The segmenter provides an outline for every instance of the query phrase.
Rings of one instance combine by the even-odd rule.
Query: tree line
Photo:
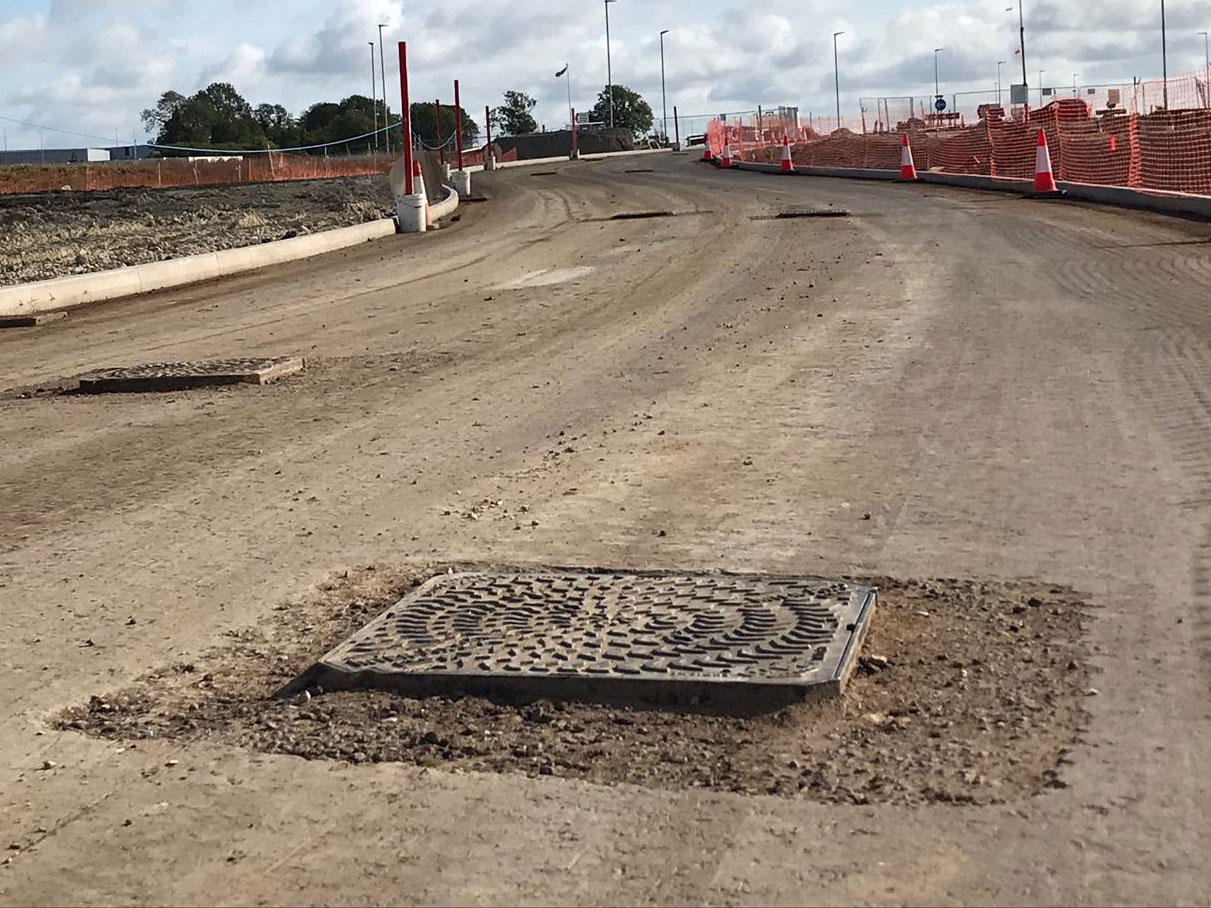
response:
[[[355,94],[336,102],[316,102],[296,117],[280,104],[263,103],[254,106],[229,83],[215,82],[189,97],[172,90],[163,93],[154,107],[144,110],[141,116],[145,129],[155,136],[155,144],[190,149],[224,150],[317,147],[310,150],[314,154],[363,150],[375,144],[370,132],[388,125],[398,130],[401,118],[382,101]],[[532,114],[536,101],[525,93],[511,90],[504,93],[504,103],[490,112],[492,124],[501,135],[520,135],[539,131]],[[453,105],[442,104],[439,125],[434,102],[418,102],[411,105],[413,133],[429,147],[437,146],[439,131],[442,141],[448,141],[455,131],[455,110]],[[652,109],[637,93],[618,85],[613,86],[616,125],[640,135],[652,129]],[[591,113],[593,121],[609,123],[609,93],[603,88]],[[474,141],[481,127],[469,113],[462,110],[463,142]]]

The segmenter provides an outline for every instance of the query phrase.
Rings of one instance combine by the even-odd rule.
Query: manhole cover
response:
[[[66,318],[66,313],[61,311],[16,315],[0,316],[0,329],[27,327],[34,327],[58,321]]]
[[[344,642],[281,692],[287,696],[316,686],[325,690],[388,689],[414,695],[459,693],[567,699],[618,699],[673,703],[735,703],[775,707],[804,697],[838,695],[847,679],[874,606],[875,590],[844,581],[733,575],[677,575],[558,571],[537,573],[463,573],[435,577]]]
[[[153,392],[186,390],[200,387],[243,383],[266,384],[301,371],[305,364],[303,358],[245,358],[223,360],[143,365],[99,371],[80,377],[79,391],[89,393],[122,392]]]
[[[531,177],[536,177],[553,176],[558,175],[558,171],[538,171],[530,174]]]
[[[830,208],[820,209],[792,207],[780,210],[771,217],[776,220],[785,219],[816,218],[844,218],[850,216],[850,212],[844,209]]]
[[[656,171],[652,168],[634,168],[630,169],[626,169],[623,173],[630,174],[638,174],[653,173]]]

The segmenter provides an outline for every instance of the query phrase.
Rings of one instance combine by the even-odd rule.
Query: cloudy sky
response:
[[[574,106],[584,109],[606,80],[603,9],[600,0],[0,0],[0,112],[9,148],[38,147],[39,131],[11,120],[102,136],[143,137],[138,114],[169,87],[188,94],[214,80],[231,81],[253,104],[269,100],[298,112],[313,102],[370,92],[369,47],[378,23],[388,23],[387,41],[409,40],[414,97],[450,99],[452,78],[461,78],[465,108],[480,111],[511,87],[538,97],[537,120],[553,129],[567,121],[565,88],[553,72],[572,62]],[[932,94],[934,47],[946,47],[940,59],[944,93],[992,88],[999,60],[1007,60],[1005,83],[1017,62],[1017,15],[1009,0],[620,0],[611,7],[614,80],[641,91],[660,115],[659,31],[665,28],[669,102],[686,115],[707,115],[787,103],[818,114],[833,109],[832,32],[839,30],[843,113],[857,113],[859,96]],[[1071,87],[1073,72],[1087,84],[1129,82],[1134,76],[1158,77],[1161,69],[1159,0],[1026,0],[1027,49],[1031,83],[1044,68],[1048,83]],[[1211,0],[1167,0],[1171,75],[1203,67],[1203,40],[1196,32],[1211,28]],[[89,139],[43,130],[47,147],[89,144]],[[398,83],[388,50],[388,80],[398,108]]]

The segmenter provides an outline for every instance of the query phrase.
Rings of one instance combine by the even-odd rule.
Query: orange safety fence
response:
[[[288,181],[315,180],[387,174],[397,159],[396,155],[374,155],[327,157],[274,153],[254,156],[216,156],[212,158],[166,158],[135,162],[110,162],[52,165],[14,165],[0,167],[0,194],[35,193],[61,190],[94,191],[128,188],[166,188]],[[464,151],[464,166],[480,166],[484,159],[483,149]]]
[[[1125,109],[1122,94],[1117,106],[1098,109],[1078,98],[1059,99],[1040,109],[1015,111],[1009,118],[991,104],[976,123],[959,128],[935,129],[917,117],[893,130],[863,134],[844,129],[819,137],[809,128],[785,122],[779,128],[792,139],[792,159],[797,165],[828,168],[898,170],[903,132],[910,134],[917,169],[943,173],[1026,180],[1034,177],[1037,133],[1041,127],[1047,136],[1057,180],[1155,191],[1211,196],[1211,107],[1171,109],[1181,86],[1204,86],[1201,76],[1169,80],[1171,108],[1138,113]],[[712,153],[720,156],[725,143],[730,144],[734,159],[777,163],[781,152],[760,141],[754,123],[715,121],[707,131]],[[1156,86],[1141,84],[1136,96],[1141,99],[1152,94]],[[889,106],[893,117],[898,111],[894,104]]]

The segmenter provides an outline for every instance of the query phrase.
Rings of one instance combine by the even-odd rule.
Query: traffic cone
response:
[[[712,162],[713,158],[709,141],[704,144],[704,152],[700,162]]]
[[[781,173],[793,173],[794,171],[789,140],[788,136],[784,136],[782,147],[781,168]]]
[[[909,136],[906,132],[903,136],[902,147],[902,156],[900,174],[900,181],[918,181],[918,176],[913,157]]]
[[[1058,187],[1054,177],[1047,139],[1044,130],[1040,128],[1038,132],[1036,155],[1036,172],[1034,184],[1034,196],[1039,197],[1055,197],[1063,194]]]
[[[425,221],[426,225],[432,224],[430,213],[430,209],[422,170],[419,161],[414,161],[413,167],[414,187],[414,194],[425,198]]]
[[[725,141],[723,148],[723,152],[721,162],[721,166],[726,169],[732,168],[733,164],[731,156],[730,142]]]

